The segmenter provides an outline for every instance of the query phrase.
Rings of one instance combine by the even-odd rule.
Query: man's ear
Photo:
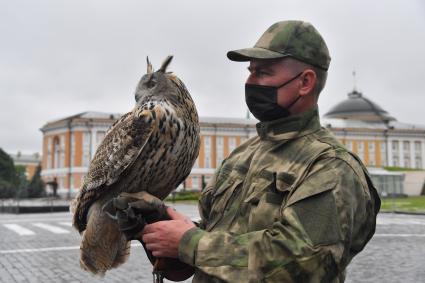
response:
[[[303,74],[301,78],[301,86],[299,90],[299,94],[300,96],[304,96],[309,94],[313,92],[316,84],[317,78],[316,73],[312,70],[310,69],[306,69]]]

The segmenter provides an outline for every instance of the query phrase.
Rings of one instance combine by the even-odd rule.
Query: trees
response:
[[[12,158],[4,151],[0,147],[0,198],[10,198],[14,197],[16,193],[16,189],[19,183],[19,179],[17,177],[16,172]]]
[[[38,165],[34,174],[28,186],[27,191],[27,197],[32,198],[40,197],[45,196],[45,185],[42,179],[41,178],[41,165]]]
[[[0,198],[11,198],[15,197],[22,198],[31,197],[29,198],[41,197],[45,195],[44,183],[41,178],[41,167],[39,164],[34,175],[29,183],[26,178],[24,166],[14,166],[13,160],[5,151],[0,148]]]

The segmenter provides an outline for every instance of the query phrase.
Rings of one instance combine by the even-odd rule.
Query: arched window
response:
[[[61,153],[60,140],[59,136],[55,136],[53,139],[53,168],[60,168],[60,159]]]

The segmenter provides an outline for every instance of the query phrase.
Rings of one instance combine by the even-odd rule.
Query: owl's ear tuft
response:
[[[149,74],[153,73],[153,67],[148,57],[148,55],[146,59],[147,61],[147,74]]]
[[[173,58],[173,57],[174,56],[171,55],[167,56],[167,57],[162,64],[159,70],[157,71],[165,73],[168,66],[171,62]]]

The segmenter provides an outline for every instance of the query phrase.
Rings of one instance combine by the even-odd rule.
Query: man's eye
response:
[[[257,76],[264,76],[268,75],[268,73],[264,71],[259,71],[255,74],[257,74]]]

